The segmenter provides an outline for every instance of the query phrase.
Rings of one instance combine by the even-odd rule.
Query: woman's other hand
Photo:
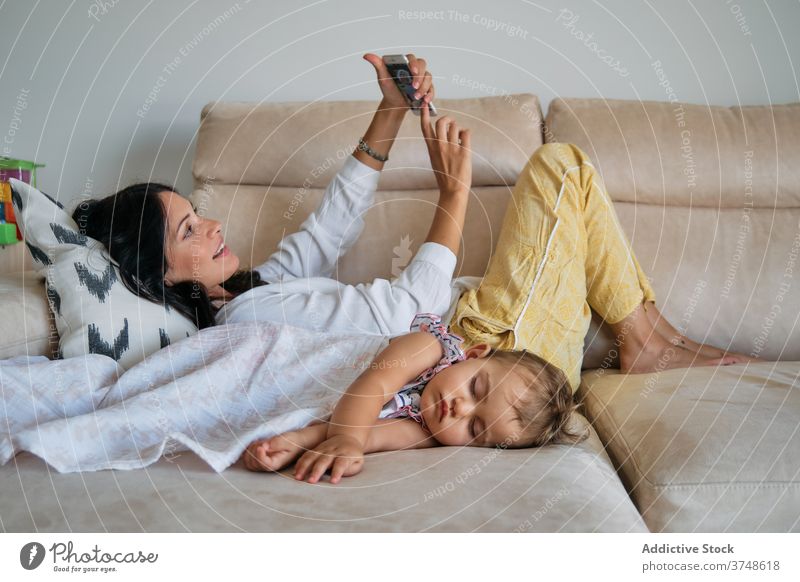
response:
[[[372,64],[376,71],[380,89],[383,95],[384,104],[391,108],[399,108],[406,112],[410,107],[397,87],[381,57],[372,53],[366,53],[363,58]],[[417,99],[423,98],[425,103],[432,101],[435,94],[431,73],[427,71],[426,61],[408,53],[409,68],[413,76],[413,85],[417,90]]]
[[[465,195],[470,192],[472,175],[470,130],[465,128],[459,128],[455,120],[448,116],[443,116],[436,121],[435,128],[430,121],[430,115],[427,105],[422,105],[421,110],[421,128],[428,150],[431,163],[439,188],[441,196]]]

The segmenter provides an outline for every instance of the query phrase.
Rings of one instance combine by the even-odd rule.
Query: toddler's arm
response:
[[[419,423],[409,418],[397,418],[393,419],[379,419],[372,428],[364,453],[370,453],[386,451],[427,448],[439,446],[439,444],[429,433],[425,431]]]
[[[435,335],[425,332],[414,332],[395,338],[373,361],[369,368],[362,373],[350,386],[335,407],[328,428],[328,439],[340,436],[352,439],[364,448],[372,428],[384,404],[392,399],[398,390],[419,376],[422,372],[436,365],[443,356],[442,347]]]
[[[409,418],[377,419],[371,429],[364,450],[365,454],[377,452],[411,449],[427,448],[439,446],[438,442],[415,421]],[[328,422],[306,427],[297,432],[303,436],[302,441],[306,447],[313,448],[325,441],[327,437]]]
[[[309,482],[314,483],[331,467],[331,483],[337,483],[342,476],[350,476],[359,472],[363,465],[363,458],[372,429],[383,405],[392,398],[397,391],[427,369],[433,367],[443,356],[442,347],[437,337],[425,332],[417,332],[395,338],[376,358],[368,369],[353,382],[336,406],[329,424],[326,440],[313,449],[306,452],[297,462],[297,472],[302,475],[309,471]]]
[[[320,444],[316,449],[305,454],[296,464],[294,476],[298,481],[307,479],[311,483],[316,483],[330,466],[332,483],[338,483],[343,476],[351,476],[360,472],[363,465],[363,453],[432,447],[440,444],[412,419],[380,419],[372,426],[363,449],[347,441],[337,441],[335,437]]]
[[[279,471],[293,462],[303,453],[319,445],[327,439],[328,422],[311,425],[299,430],[293,431],[251,443],[242,455],[246,469],[254,471]],[[378,419],[373,426],[363,453],[433,447],[440,446],[438,442],[425,431],[416,421],[406,418],[400,419]]]

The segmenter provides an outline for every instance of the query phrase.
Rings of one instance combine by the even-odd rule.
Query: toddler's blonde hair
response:
[[[512,405],[523,428],[521,433],[508,444],[508,448],[540,447],[549,444],[573,444],[585,440],[588,436],[588,429],[577,431],[571,425],[579,405],[574,402],[572,389],[566,375],[562,370],[536,354],[525,350],[509,351],[491,350],[489,357],[508,365],[509,369],[519,372],[522,367],[521,377],[528,379],[527,391]]]

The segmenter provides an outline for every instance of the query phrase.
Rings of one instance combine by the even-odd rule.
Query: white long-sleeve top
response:
[[[346,285],[331,278],[337,261],[357,240],[363,229],[363,216],[372,205],[380,173],[349,155],[342,168],[327,187],[320,205],[302,224],[299,231],[284,238],[277,252],[256,269],[269,284],[255,288],[236,297],[224,304],[217,315],[217,324],[253,321],[273,321],[326,331],[360,332],[385,335],[397,335],[407,332],[414,315],[423,312],[442,314],[447,322],[462,289],[476,283],[472,277],[451,281],[457,259],[450,249],[437,243],[424,242],[400,276],[393,280],[380,279],[356,285]]]

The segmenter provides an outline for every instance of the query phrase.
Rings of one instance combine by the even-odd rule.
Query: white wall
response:
[[[436,76],[438,97],[462,97],[505,92],[538,93],[545,108],[554,95],[662,100],[669,98],[652,64],[658,61],[678,100],[695,103],[756,104],[800,101],[798,82],[800,4],[796,1],[663,0],[627,1],[541,0],[360,2],[333,0],[291,2],[186,0],[151,2],[141,0],[9,0],[0,4],[0,154],[45,162],[38,186],[66,202],[85,194],[98,197],[138,180],[155,179],[175,184],[184,194],[191,190],[191,163],[200,110],[210,100],[258,101],[379,99],[373,69],[361,56],[364,52],[390,53],[411,52],[425,57]],[[412,11],[429,11],[427,20],[417,19]],[[485,84],[484,89],[465,86],[466,81]]]

